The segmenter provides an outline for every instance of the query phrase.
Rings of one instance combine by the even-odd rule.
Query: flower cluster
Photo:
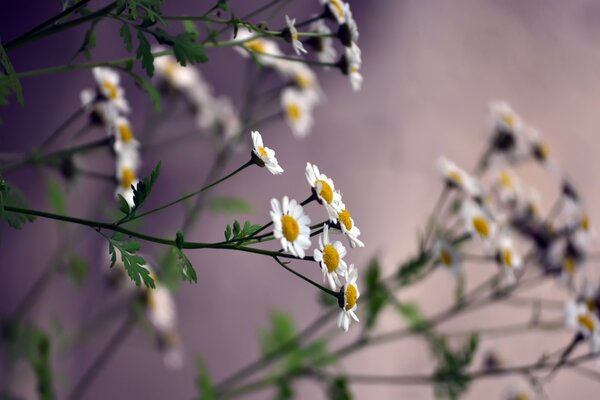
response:
[[[277,199],[271,199],[271,216],[274,228],[273,233],[274,237],[280,241],[283,250],[299,258],[305,258],[307,251],[311,246],[311,237],[320,233],[318,240],[318,247],[313,250],[313,260],[319,264],[323,274],[323,281],[328,283],[332,290],[338,292],[338,302],[341,310],[338,322],[338,327],[348,330],[352,319],[358,321],[355,311],[357,307],[357,300],[360,295],[357,284],[358,273],[353,264],[348,265],[344,259],[347,254],[347,250],[340,240],[335,240],[334,234],[340,234],[346,236],[351,247],[364,247],[363,242],[359,239],[360,233],[342,199],[342,194],[336,189],[332,179],[321,173],[316,165],[307,163],[305,174],[311,190],[311,195],[302,203],[284,196],[281,202]],[[321,225],[310,226],[311,219],[304,211],[304,206],[313,201],[318,202],[325,210],[327,220]],[[319,229],[312,233],[311,229]]]
[[[95,67],[93,71],[96,83],[96,89],[87,89],[81,92],[81,99],[84,107],[90,111],[91,123],[103,126],[109,136],[113,138],[113,148],[115,156],[117,186],[115,194],[123,197],[130,206],[134,205],[133,199],[134,195],[133,188],[138,182],[138,171],[140,163],[139,143],[134,136],[130,121],[124,116],[130,112],[130,108],[125,96],[125,91],[120,84],[120,75],[112,69],[101,67]]]
[[[323,64],[325,68],[336,67],[349,77],[352,88],[357,91],[361,88],[363,79],[360,70],[362,62],[361,51],[357,44],[359,35],[357,25],[352,15],[349,4],[339,0],[324,0],[324,12],[310,19],[306,39],[302,42],[298,27],[303,24],[296,24],[296,20],[286,16],[286,28],[274,36],[265,36],[259,31],[252,31],[246,27],[239,28],[235,39],[242,42],[242,46],[235,49],[245,57],[252,57],[263,66],[275,70],[284,81],[285,85],[280,94],[281,105],[284,116],[294,135],[299,138],[305,137],[310,131],[313,125],[313,108],[323,100],[323,94],[314,71],[301,59],[292,59],[284,54],[276,40],[278,36],[289,42],[297,55],[306,54],[314,54],[319,62]],[[344,54],[338,60],[338,53],[334,45],[335,36],[344,47]],[[327,19],[338,25],[334,34],[326,23]]]
[[[474,257],[494,262],[505,275],[507,287],[514,286],[527,269],[537,269],[543,276],[556,277],[557,282],[571,293],[580,293],[566,306],[566,323],[576,330],[579,338],[589,340],[594,351],[600,348],[600,313],[598,292],[588,289],[577,289],[577,274],[582,270],[595,237],[595,233],[581,198],[573,182],[552,158],[547,144],[543,142],[539,131],[529,125],[505,102],[492,102],[490,106],[490,128],[487,147],[475,171],[471,174],[445,158],[440,159],[439,168],[445,187],[443,195],[454,199],[453,206],[437,215],[432,253],[435,261],[457,275],[462,274],[461,265],[474,254],[461,250],[466,241],[473,239],[483,253]],[[536,191],[519,178],[516,172],[517,167],[528,162],[540,165],[559,183],[560,190],[558,198],[548,213],[542,213],[542,206]]]

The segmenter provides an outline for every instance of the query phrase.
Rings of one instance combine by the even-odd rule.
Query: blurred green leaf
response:
[[[46,192],[52,208],[55,213],[63,215],[67,215],[67,202],[64,189],[62,185],[59,180],[52,176],[46,176]]]
[[[73,255],[69,258],[68,267],[68,272],[71,279],[77,286],[81,286],[84,282],[88,275],[89,269],[88,264],[85,259],[75,255]]]
[[[4,210],[4,206],[9,206],[21,208],[28,208],[25,197],[21,191],[11,185],[0,177],[2,179],[2,183],[0,186],[0,195],[2,199],[3,208],[3,212],[1,216],[10,226],[16,229],[20,229],[23,224],[35,221],[35,217],[30,215],[22,214]]]
[[[0,90],[0,97],[4,98],[0,101],[0,105],[6,104],[6,99],[8,95],[6,91],[14,93],[20,105],[24,107],[24,98],[22,88],[19,80],[6,51],[3,46],[0,40],[0,64],[3,68],[5,72],[4,76],[0,75],[0,87],[5,87]]]
[[[210,200],[209,206],[212,211],[216,213],[227,214],[243,214],[252,212],[252,205],[245,200],[233,197],[218,197]]]
[[[201,400],[216,400],[217,396],[215,388],[212,379],[208,373],[203,361],[199,356],[197,359],[197,368],[198,372],[197,385],[197,389]]]
[[[347,380],[344,376],[339,376],[332,380],[329,386],[327,391],[329,400],[352,400],[353,396],[349,389]]]

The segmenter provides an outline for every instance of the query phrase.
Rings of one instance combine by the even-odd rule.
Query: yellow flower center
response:
[[[444,249],[440,251],[440,258],[442,262],[446,267],[450,267],[453,263],[453,257],[451,253],[448,250]]]
[[[246,42],[245,46],[249,49],[255,52],[260,53],[265,53],[266,48],[264,43],[257,39],[256,39]]]
[[[344,12],[343,7],[340,1],[338,0],[330,0],[330,4],[334,7],[336,12],[338,15],[340,19],[344,18]]]
[[[592,298],[587,298],[585,302],[587,307],[590,312],[595,312],[596,308],[596,304],[594,299]]]
[[[477,216],[472,219],[472,224],[475,230],[480,236],[484,238],[488,238],[490,234],[490,227],[489,223],[484,217],[480,216]]]
[[[296,31],[294,31],[292,36],[293,38],[293,40],[298,40],[299,36],[298,32]]]
[[[289,103],[286,108],[286,112],[289,118],[295,123],[299,121],[302,115],[300,106],[296,103]]]
[[[266,157],[268,156],[267,152],[264,147],[260,146],[258,147],[258,151],[261,157]]]
[[[512,180],[510,176],[506,171],[502,171],[499,175],[498,180],[501,186],[505,187],[506,188],[512,188],[513,184]]]
[[[529,400],[529,396],[525,393],[523,392],[519,392],[514,396],[513,400]]]
[[[550,150],[548,146],[547,145],[543,143],[539,143],[538,146],[538,150],[540,157],[544,160],[548,159],[550,154]]]
[[[590,222],[589,218],[587,214],[584,214],[581,220],[581,227],[585,232],[589,231],[590,227]]]
[[[505,266],[511,267],[513,266],[512,262],[513,256],[512,258],[512,253],[510,249],[504,249],[502,254],[503,260]]]
[[[319,190],[319,195],[327,204],[331,204],[333,200],[333,191],[331,187],[326,181],[322,180],[318,180],[316,183],[315,187]]]
[[[117,86],[112,83],[112,82],[105,80],[102,85],[105,91],[107,92],[108,96],[111,100],[115,100],[118,96],[118,90]]]
[[[447,179],[451,182],[457,185],[462,185],[464,181],[462,176],[458,171],[452,170],[447,173]]]
[[[300,231],[298,222],[291,216],[286,214],[281,217],[282,228],[283,234],[286,239],[291,242],[295,241],[299,235],[299,231]]]
[[[343,224],[347,231],[350,231],[353,227],[353,222],[351,218],[351,216],[348,210],[344,209],[338,213],[338,220]]]
[[[136,179],[135,173],[132,169],[128,167],[124,167],[122,170],[121,184],[124,189],[129,189],[132,185]]]
[[[126,143],[130,143],[133,138],[133,134],[131,129],[129,125],[125,123],[121,123],[118,127],[119,132],[121,140]]]
[[[356,305],[357,299],[357,289],[355,285],[351,284],[349,284],[346,289],[345,296],[346,303],[345,308],[346,311],[350,310]]]
[[[569,274],[569,275],[573,275],[575,271],[576,265],[575,260],[571,257],[566,257],[564,260],[564,268],[565,272]]]
[[[309,76],[300,73],[295,75],[295,81],[298,86],[303,89],[306,89],[312,86],[312,80]]]
[[[323,247],[323,261],[325,264],[329,273],[334,273],[337,268],[339,264],[340,258],[339,254],[337,250],[333,245],[328,244]]]
[[[587,314],[583,314],[579,316],[578,317],[578,323],[588,331],[590,332],[590,333],[594,331],[595,325],[595,323],[591,315]]]
[[[513,128],[514,126],[514,116],[511,114],[503,114],[501,117],[502,122],[508,126],[508,127]]]
[[[177,62],[170,60],[166,62],[164,73],[168,78],[173,79],[176,73],[178,66]]]
[[[153,294],[152,290],[148,290],[147,292],[146,301],[146,305],[149,310],[154,312],[155,310],[156,312],[157,303],[154,295]]]

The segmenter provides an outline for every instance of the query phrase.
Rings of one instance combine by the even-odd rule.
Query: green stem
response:
[[[70,126],[80,117],[86,113],[87,104],[80,107],[70,116],[53,132],[46,138],[40,147],[41,150],[45,149],[63,134],[69,126]]]
[[[339,296],[339,293],[331,290],[315,282],[309,278],[288,267],[287,265],[279,260],[277,256],[274,256],[275,261],[281,266],[288,271],[312,285],[322,291],[336,298],[336,300]]]

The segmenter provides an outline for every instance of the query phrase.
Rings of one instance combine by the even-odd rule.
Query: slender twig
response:
[[[51,144],[63,134],[70,125],[74,122],[81,116],[85,114],[87,105],[84,105],[79,108],[60,125],[55,131],[50,134],[40,146],[40,150],[43,150]]]

